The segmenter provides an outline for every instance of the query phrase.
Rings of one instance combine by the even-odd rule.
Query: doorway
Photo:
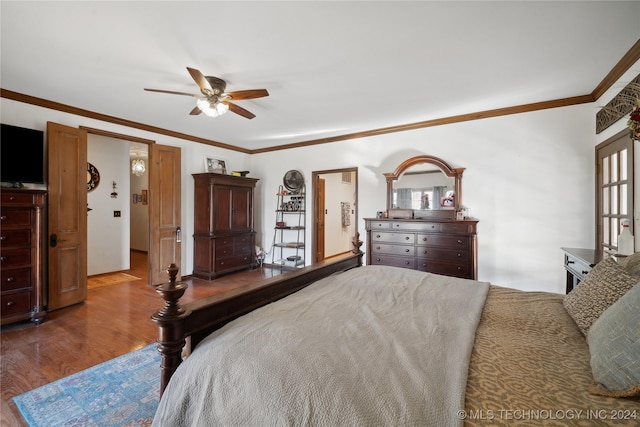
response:
[[[313,261],[318,262],[330,257],[352,251],[352,240],[357,230],[357,208],[358,202],[357,167],[349,168],[318,171],[312,172],[312,187],[314,203],[313,216],[312,247]]]
[[[138,142],[130,141],[119,135],[107,135],[88,133],[87,161],[99,176],[97,184],[87,194],[88,209],[87,220],[87,275],[92,276],[129,270],[131,266],[131,249],[147,254],[149,242],[148,191],[148,145]],[[132,172],[132,161],[138,161],[143,168],[137,175]]]

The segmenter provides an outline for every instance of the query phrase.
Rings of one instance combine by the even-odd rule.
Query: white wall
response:
[[[480,221],[478,228],[479,279],[497,284],[521,289],[563,292],[565,286],[561,247],[592,247],[594,238],[593,151],[593,105],[580,105],[417,130],[255,155],[251,156],[249,168],[261,178],[262,188],[276,189],[287,169],[294,168],[303,171],[309,189],[311,171],[358,166],[359,217],[358,229],[364,241],[365,233],[363,217],[374,217],[377,211],[384,210],[386,185],[383,173],[393,171],[404,160],[415,155],[428,154],[442,158],[453,166],[466,168],[463,177],[463,202]],[[258,192],[256,222],[259,230],[265,230],[264,224],[272,224],[276,199],[264,196],[274,191]],[[267,236],[261,234],[257,240],[268,246]],[[311,225],[309,216],[307,228]]]
[[[383,173],[392,171],[406,158],[421,154],[435,155],[447,161],[454,167],[466,167],[463,178],[463,202],[480,221],[478,227],[479,279],[499,285],[528,290],[539,290],[563,293],[564,277],[561,246],[592,248],[594,244],[594,146],[624,128],[627,119],[621,120],[598,136],[594,136],[596,107],[603,105],[626,84],[622,82],[609,91],[596,103],[533,112],[390,134],[249,156],[244,154],[181,140],[0,98],[2,122],[44,130],[48,120],[74,127],[82,125],[154,140],[158,143],[182,147],[182,223],[183,227],[182,274],[191,274],[193,267],[193,180],[190,174],[203,171],[203,158],[207,156],[227,160],[227,170],[251,170],[250,176],[259,178],[255,199],[257,242],[267,249],[271,243],[276,200],[273,196],[286,171],[294,168],[302,171],[309,189],[311,171],[358,167],[359,207],[358,230],[364,240],[364,217],[374,217],[377,211],[384,210],[386,186]],[[620,80],[626,83],[639,72],[640,62]],[[307,241],[310,241],[312,215],[307,215]],[[312,260],[309,247],[305,256]]]

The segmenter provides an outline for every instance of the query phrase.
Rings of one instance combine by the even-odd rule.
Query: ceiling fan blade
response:
[[[187,67],[187,69],[194,80],[198,85],[203,93],[212,93],[213,91],[212,87],[206,79],[204,75],[198,70],[193,68]]]
[[[191,110],[190,115],[198,115],[203,111],[197,106],[196,106]]]
[[[144,90],[147,91],[155,92],[172,94],[190,96],[195,97],[199,97],[202,95],[198,94],[194,94],[182,92],[164,90],[154,89],[145,88]]]
[[[255,89],[253,90],[246,90],[230,92],[227,93],[232,99],[237,100],[252,99],[264,97],[269,96],[268,90],[264,89]]]
[[[234,104],[229,102],[224,102],[229,106],[229,110],[248,119],[252,119],[256,116],[255,115],[247,110]]]

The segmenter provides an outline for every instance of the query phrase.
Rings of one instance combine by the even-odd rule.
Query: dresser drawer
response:
[[[38,195],[26,192],[5,192],[3,191],[0,195],[0,200],[3,205],[7,204],[20,205],[29,205],[36,204],[37,202]]]
[[[0,244],[4,247],[15,247],[22,246],[31,247],[31,229],[2,229],[0,232]]]
[[[369,221],[368,224],[370,230],[389,230],[391,227],[391,223],[388,221]]]
[[[472,278],[469,264],[445,263],[424,259],[417,259],[417,270],[418,270],[444,275],[463,278]]]
[[[449,235],[427,234],[418,234],[416,237],[416,244],[420,245],[441,246],[451,248],[469,248],[469,236],[453,236]]]
[[[27,266],[31,264],[31,248],[20,248],[18,249],[2,249],[0,252],[0,268],[4,269],[14,267]]]
[[[4,208],[0,216],[0,228],[20,226],[31,227],[31,213],[30,209],[24,208],[26,209],[8,209]]]
[[[383,265],[415,269],[416,262],[414,257],[406,257],[395,256],[383,254],[371,254],[371,265]]]
[[[434,247],[418,246],[416,250],[416,256],[427,259],[436,259],[444,261],[463,262],[468,262],[470,258],[470,253],[466,250],[462,250],[446,249]]]
[[[583,260],[577,257],[567,253],[565,256],[565,266],[566,270],[570,271],[579,281],[583,281],[586,275],[591,271],[592,267]]]
[[[31,287],[31,268],[27,268],[9,269],[3,268],[0,272],[0,286],[2,292],[12,290],[23,288],[27,288]]]
[[[226,237],[219,237],[215,238],[215,246],[216,252],[223,248],[229,248],[229,253],[231,253],[234,243],[234,236],[228,236]]]
[[[400,231],[409,230],[427,232],[440,232],[442,224],[438,223],[428,222],[393,222],[391,228],[394,230],[402,230]]]
[[[217,258],[215,261],[215,269],[216,273],[231,269],[236,269],[236,268],[250,265],[251,261],[251,255],[240,255],[238,256],[233,256],[225,258]]]
[[[403,233],[381,232],[371,232],[371,238],[372,242],[402,243],[411,244],[415,244],[415,233]]]
[[[372,254],[386,254],[408,256],[415,256],[415,247],[412,245],[398,245],[379,243],[374,243],[371,248]]]
[[[31,291],[22,291],[24,292],[11,293],[2,295],[1,307],[2,307],[1,313],[2,317],[3,317],[15,314],[27,312],[31,310]]]

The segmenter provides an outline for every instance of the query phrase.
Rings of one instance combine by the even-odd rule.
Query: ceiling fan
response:
[[[245,90],[230,92],[225,92],[226,86],[226,82],[219,78],[211,76],[205,76],[198,70],[193,68],[187,67],[188,72],[200,88],[201,94],[194,94],[183,92],[144,88],[148,91],[180,95],[190,96],[198,98],[197,105],[190,113],[192,115],[197,115],[203,112],[210,116],[215,117],[224,113],[229,110],[248,119],[252,119],[256,116],[247,110],[229,101],[233,101],[260,98],[270,95],[266,89],[259,89]]]

